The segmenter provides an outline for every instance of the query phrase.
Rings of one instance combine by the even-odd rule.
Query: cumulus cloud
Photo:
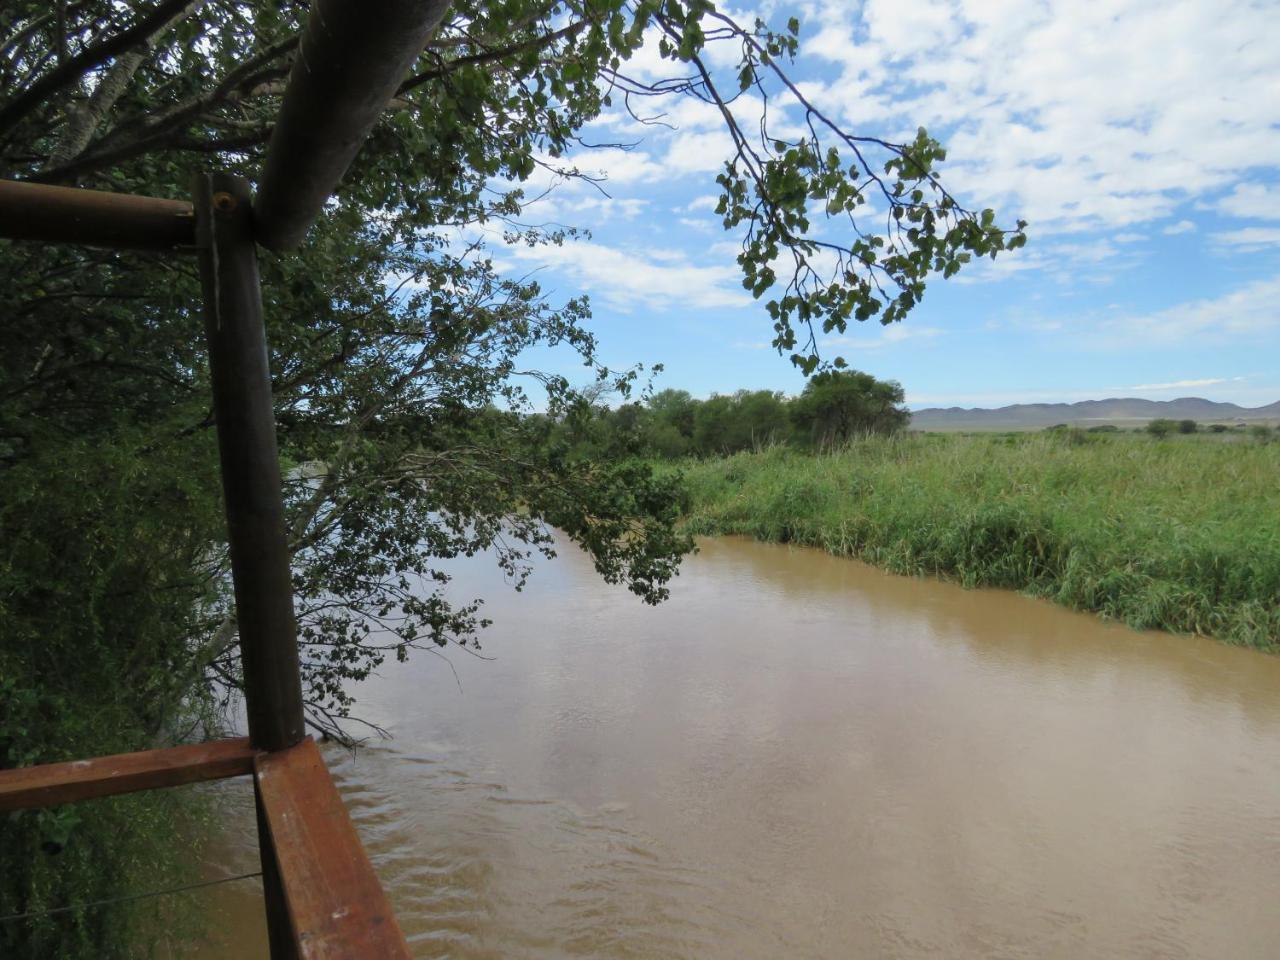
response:
[[[1219,201],[1218,210],[1236,217],[1250,219],[1280,220],[1280,186],[1251,182],[1236,184],[1232,192]]]
[[[627,184],[657,180],[664,175],[663,166],[648,153],[640,149],[627,149],[616,147],[603,147],[578,152],[563,162],[564,166],[575,167],[586,175],[605,177],[612,184]]]
[[[850,127],[880,131],[922,123],[948,142],[952,160],[948,179],[965,195],[1030,220],[1038,234],[1131,226],[1171,215],[1183,202],[1216,195],[1253,169],[1280,164],[1280,125],[1275,124],[1274,104],[1280,99],[1280,19],[1270,5],[1234,0],[1209,4],[1190,0],[1113,0],[1109,2],[990,0],[870,0],[858,6],[841,0],[822,0],[813,7],[817,33],[805,48],[838,66],[842,74],[822,94]],[[1257,209],[1251,196],[1224,202]]]
[[[741,287],[740,273],[736,265],[700,265],[692,263],[687,252],[667,249],[625,249],[590,241],[579,241],[557,246],[524,247],[516,246],[506,248],[507,255],[522,264],[555,269],[571,277],[588,292],[599,297],[616,309],[628,310],[638,304],[662,306],[678,305],[707,308],[744,306],[753,302]]]
[[[1196,225],[1190,220],[1183,219],[1172,225],[1165,227],[1162,232],[1166,235],[1178,235],[1196,231]]]

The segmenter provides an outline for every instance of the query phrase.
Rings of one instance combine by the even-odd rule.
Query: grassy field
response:
[[[680,465],[690,488],[687,521],[692,532],[708,535],[738,533],[769,541],[810,545],[901,573],[937,575],[970,586],[1002,586],[1117,619],[1136,627],[1207,634],[1227,642],[1280,651],[1280,443],[1224,442],[1210,435],[1159,439],[1133,434],[1087,435],[1076,433],[1001,436],[921,434],[857,442],[836,454],[808,455],[781,449]]]

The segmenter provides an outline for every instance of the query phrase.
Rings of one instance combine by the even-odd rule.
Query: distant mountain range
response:
[[[1199,422],[1247,422],[1280,420],[1280,402],[1257,408],[1247,408],[1231,403],[1220,403],[1193,396],[1166,401],[1157,401],[1135,398],[1117,398],[1066,403],[1017,404],[993,409],[952,407],[922,409],[912,413],[911,428],[919,430],[1016,430],[1039,429],[1057,424],[1067,424],[1085,427],[1107,423],[1119,425],[1137,425],[1156,418],[1193,419]]]

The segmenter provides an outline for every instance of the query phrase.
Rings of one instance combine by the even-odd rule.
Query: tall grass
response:
[[[1194,437],[1163,441],[1135,435],[1084,435],[1077,433],[1000,436],[918,435],[857,441],[834,455],[806,455],[783,449],[682,464],[690,494],[685,520],[694,534],[739,533],[770,541],[811,545],[904,574],[941,576],[969,586],[1003,586],[1146,628],[1211,635],[1225,641],[1273,651],[1280,649],[1280,444],[1222,443]]]

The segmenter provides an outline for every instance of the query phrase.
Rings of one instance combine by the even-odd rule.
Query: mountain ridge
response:
[[[1029,429],[1064,423],[1083,426],[1116,421],[1145,421],[1157,418],[1192,419],[1199,421],[1252,421],[1280,419],[1280,401],[1259,407],[1250,408],[1227,402],[1217,402],[1198,397],[1183,397],[1165,401],[1157,401],[1138,398],[1113,397],[1104,399],[1056,403],[1013,404],[995,408],[933,407],[911,412],[911,428],[928,430],[951,429]]]

